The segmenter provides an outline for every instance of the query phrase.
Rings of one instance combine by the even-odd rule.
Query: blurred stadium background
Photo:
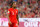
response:
[[[7,27],[8,26],[7,22],[8,24],[8,19],[6,18],[8,18],[7,14],[8,16],[7,12],[8,10],[11,6],[12,2],[16,2],[17,4],[18,13],[19,17],[19,27],[24,27],[24,26],[27,27],[40,27],[40,0],[0,0],[0,27]],[[33,20],[34,18],[36,20]],[[30,26],[27,25],[28,23],[29,25]],[[30,21],[29,19],[30,17]],[[33,19],[31,19],[32,17]],[[29,20],[29,24],[28,22]],[[21,25],[22,22],[22,26]],[[23,20],[22,21],[22,19],[23,19]],[[24,22],[25,22],[25,23],[24,24]],[[31,24],[30,25],[30,23],[31,23]],[[35,23],[36,23],[36,24],[35,25]],[[34,25],[33,26],[33,24],[34,24]]]
[[[18,12],[20,18],[39,18],[40,16],[40,0],[38,3],[38,0],[0,0],[0,17],[3,18],[3,17],[6,18],[7,16],[7,12],[10,7],[11,7],[12,2],[17,2],[17,6]],[[39,3],[39,7],[38,5]]]

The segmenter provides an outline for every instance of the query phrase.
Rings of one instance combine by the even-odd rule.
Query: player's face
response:
[[[16,8],[16,3],[13,3],[13,8]]]

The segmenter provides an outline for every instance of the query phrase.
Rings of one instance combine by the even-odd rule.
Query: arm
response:
[[[17,12],[17,16],[18,26],[19,24],[19,20],[18,13],[18,9]]]
[[[8,20],[11,25],[11,22],[9,18],[10,12],[9,10],[8,13]]]
[[[10,23],[9,15],[8,13],[8,20]]]
[[[17,18],[18,24],[19,26],[19,18],[17,14]]]

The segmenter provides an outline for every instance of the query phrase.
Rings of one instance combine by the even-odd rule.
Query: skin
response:
[[[17,9],[13,7],[16,7],[16,4],[14,3],[13,2],[12,8],[15,9]],[[18,24],[19,24],[18,14],[17,16]],[[10,24],[12,24],[9,18],[8,19]],[[9,16],[11,14],[8,14],[8,18]]]
[[[13,7],[16,7],[16,3],[13,3],[12,8],[15,9],[17,9]]]

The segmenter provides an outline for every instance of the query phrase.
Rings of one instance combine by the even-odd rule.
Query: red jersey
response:
[[[17,21],[18,10],[16,9],[11,8],[9,9],[8,10],[9,18],[12,23],[16,23]]]

